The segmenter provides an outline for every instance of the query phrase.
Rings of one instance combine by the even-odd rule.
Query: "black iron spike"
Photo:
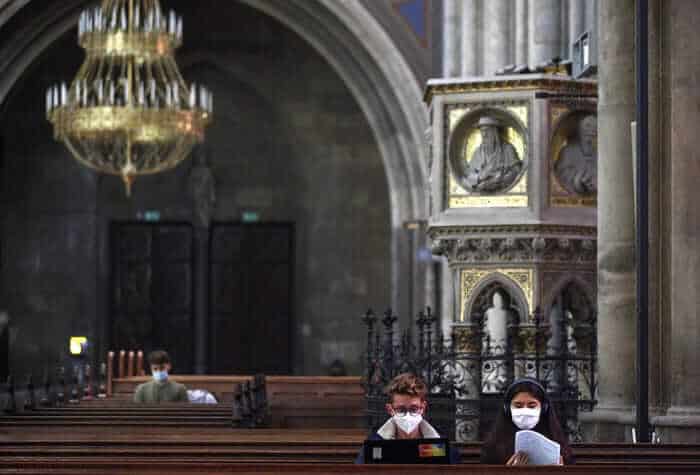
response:
[[[98,391],[97,396],[99,399],[103,399],[107,397],[106,382],[107,366],[105,362],[102,362],[100,366],[98,381]]]
[[[68,402],[71,404],[80,404],[80,392],[78,386],[79,386],[78,373],[78,368],[75,364],[73,367],[72,386],[70,393],[70,398]]]
[[[36,404],[34,388],[33,377],[31,373],[27,377],[27,381],[26,388],[27,394],[26,394],[23,407],[25,411],[31,411],[36,409]]]
[[[14,379],[12,375],[9,375],[7,379],[6,386],[6,390],[8,397],[3,408],[3,411],[8,414],[14,414],[17,410],[15,396],[15,392]]]
[[[56,398],[56,405],[59,406],[65,404],[66,400],[66,394],[67,390],[65,374],[65,369],[63,366],[59,366],[57,370],[58,376],[58,390]]]
[[[50,406],[51,402],[50,391],[51,382],[50,381],[50,374],[49,369],[50,368],[46,367],[44,372],[43,385],[43,392],[40,400],[38,405],[46,407]]]

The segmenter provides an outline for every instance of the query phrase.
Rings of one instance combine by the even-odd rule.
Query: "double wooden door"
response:
[[[110,349],[143,348],[146,352],[158,348],[166,349],[172,355],[175,371],[182,373],[193,372],[195,318],[205,318],[209,329],[207,347],[209,374],[248,374],[256,372],[271,374],[288,374],[291,370],[290,328],[292,317],[293,226],[289,224],[217,224],[211,227],[208,248],[208,276],[195,275],[193,228],[188,224],[118,223],[112,228],[112,298],[110,332]],[[194,279],[209,279],[208,315],[198,317],[194,315]]]
[[[291,370],[291,357],[290,338],[292,315],[292,252],[293,227],[287,224],[261,224],[257,225],[224,224],[213,227],[211,236],[210,269],[210,290],[211,338],[210,367],[213,373],[229,374],[233,373],[246,374],[261,372],[268,374],[289,374]]]
[[[110,332],[111,350],[143,348],[146,354],[154,349],[166,349],[171,356],[175,370],[182,373],[191,372],[193,365],[193,242],[192,229],[189,225],[167,224],[119,224],[113,226],[112,257],[113,292]]]

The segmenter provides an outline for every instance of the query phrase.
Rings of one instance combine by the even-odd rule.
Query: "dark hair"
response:
[[[385,393],[391,401],[395,394],[406,395],[413,397],[419,397],[424,400],[428,392],[427,386],[423,380],[415,374],[409,373],[402,373],[392,379],[385,389]]]
[[[529,393],[539,401],[541,405],[540,420],[532,430],[536,431],[560,444],[560,452],[565,464],[573,464],[575,459],[567,438],[562,429],[555,411],[543,386],[537,380],[530,378],[522,378],[514,381],[505,392],[503,407],[498,413],[494,427],[482,446],[481,451],[481,463],[492,464],[505,464],[514,452],[514,445],[515,433],[519,430],[512,421],[510,407],[512,399],[521,392]]]
[[[170,358],[167,352],[162,350],[156,350],[149,353],[148,360],[150,365],[162,365],[171,363]]]

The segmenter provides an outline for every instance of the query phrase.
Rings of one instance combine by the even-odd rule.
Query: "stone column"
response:
[[[649,174],[648,178],[649,194],[649,376],[649,401],[652,418],[667,409],[671,387],[668,365],[670,350],[667,312],[669,299],[666,289],[670,280],[668,273],[669,266],[664,260],[667,256],[667,245],[669,241],[667,213],[662,209],[670,186],[669,165],[663,145],[667,139],[663,135],[668,126],[663,107],[666,101],[666,95],[663,91],[663,86],[667,81],[661,79],[666,65],[661,55],[667,45],[662,46],[663,36],[662,18],[663,4],[666,0],[650,0],[649,5],[649,116]]]
[[[700,39],[697,34],[697,26],[700,22],[700,4],[692,0],[673,0],[665,3],[669,16],[667,23],[670,34],[667,52],[670,58],[668,86],[669,107],[670,157],[671,188],[666,212],[671,214],[670,253],[670,290],[671,308],[667,315],[671,320],[671,406],[667,414],[679,416],[700,416],[700,347],[697,342],[700,332],[700,319],[697,312],[700,307],[700,229],[700,216],[697,211],[700,194],[698,183],[700,175],[700,140],[698,140],[697,125],[700,121],[698,72],[700,68]]]
[[[208,277],[209,273],[209,228],[203,227],[194,227],[194,254],[193,258],[194,264],[194,370],[195,374],[207,374],[208,348],[208,335],[209,321],[208,314],[209,292],[209,281]]]
[[[566,49],[569,55],[569,58],[573,58],[572,43],[586,30],[586,21],[585,0],[569,0],[568,23],[568,39],[569,43]]]
[[[461,10],[459,0],[444,0],[443,5],[443,72],[442,76],[446,78],[459,76],[461,72],[461,39]]]
[[[438,308],[442,317],[442,322],[443,334],[447,336],[450,335],[452,326],[458,317],[454,302],[454,295],[453,272],[450,268],[447,259],[441,257],[439,269],[442,292],[440,296],[440,300]]]
[[[194,294],[193,292],[194,322],[194,365],[196,374],[206,374],[207,370],[209,339],[209,254],[210,228],[216,200],[215,182],[209,163],[209,150],[203,146],[198,146],[193,153],[192,159],[193,164],[190,171],[188,187],[192,200],[192,220],[194,233],[193,270]]]
[[[598,0],[585,0],[585,30],[590,31],[594,31],[597,27],[597,18],[598,4]]]
[[[635,373],[636,322],[635,299],[635,246],[633,168],[630,123],[635,117],[634,20],[635,0],[601,0],[598,19],[600,72],[599,78],[598,125],[598,320],[599,373],[598,404],[591,419],[598,424],[593,436],[596,440],[624,440],[626,433],[624,424],[633,424],[636,380]]]
[[[483,3],[483,24],[484,24],[482,53],[484,66],[482,71],[482,75],[487,76],[493,75],[496,71],[511,62],[510,49],[510,39],[511,25],[510,16],[511,2],[508,0],[488,0]]]
[[[515,64],[520,65],[528,64],[528,0],[515,0]]]
[[[481,26],[478,20],[479,8],[479,0],[461,0],[461,51],[462,55],[461,76],[474,76],[479,75],[478,66]]]
[[[561,45],[561,25],[562,21],[561,10],[561,0],[530,0],[529,11],[529,64],[533,66],[560,55]]]

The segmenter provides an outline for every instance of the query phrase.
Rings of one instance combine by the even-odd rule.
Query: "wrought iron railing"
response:
[[[449,437],[464,441],[481,440],[491,427],[497,411],[502,407],[502,394],[514,378],[525,376],[537,378],[545,386],[564,428],[573,442],[582,440],[578,417],[579,411],[590,411],[596,403],[596,319],[594,314],[584,321],[576,320],[570,315],[559,320],[557,325],[550,325],[538,310],[527,319],[513,318],[508,324],[506,344],[492,345],[484,325],[484,315],[473,315],[469,322],[453,325],[449,340],[444,338],[439,318],[428,308],[416,318],[412,327],[400,332],[395,328],[398,317],[388,309],[380,319],[370,310],[361,318],[367,329],[366,368],[364,378],[366,392],[368,425],[374,428],[386,420],[384,388],[393,377],[406,371],[420,375],[426,382],[430,390],[429,416],[436,427]]]

